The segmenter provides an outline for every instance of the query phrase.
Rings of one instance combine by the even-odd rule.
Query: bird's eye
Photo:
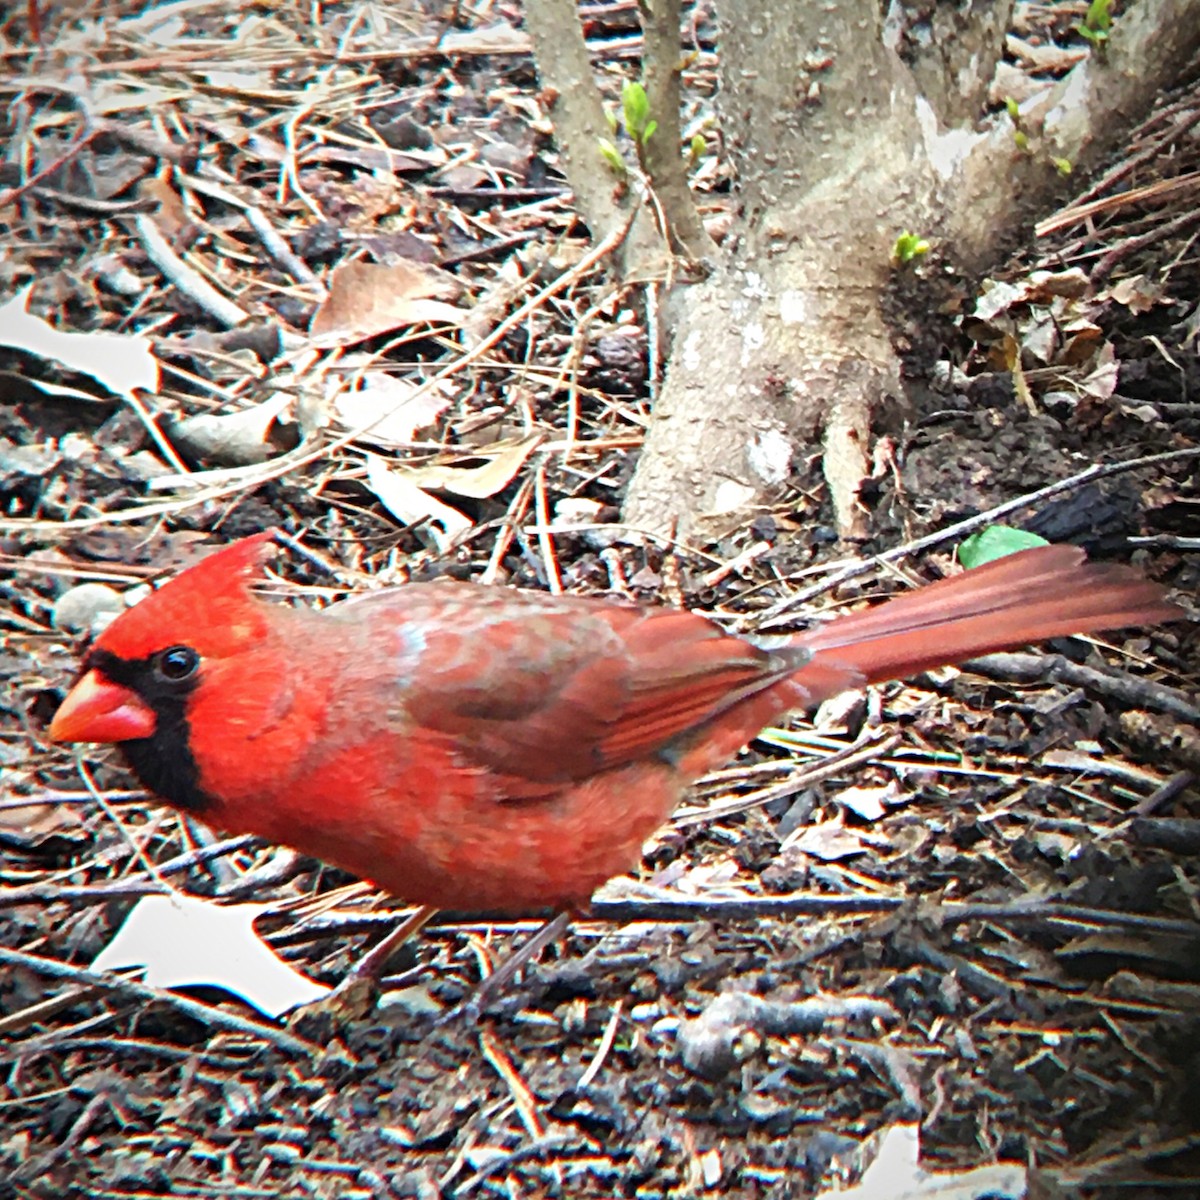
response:
[[[155,657],[154,666],[158,675],[165,680],[172,682],[185,681],[194,675],[200,664],[200,657],[195,650],[187,646],[174,646],[162,651]]]

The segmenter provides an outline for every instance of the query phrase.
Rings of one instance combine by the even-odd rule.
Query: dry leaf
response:
[[[332,990],[307,978],[283,962],[256,934],[253,921],[269,906],[254,904],[221,905],[177,892],[167,896],[147,896],[137,903],[111,942],[92,963],[94,971],[110,971],[125,967],[144,966],[146,983],[159,987],[216,986],[237,996],[273,1019],[295,1007],[314,1002]]]
[[[864,820],[873,821],[881,819],[886,813],[889,806],[895,804],[899,796],[899,786],[893,781],[881,786],[873,786],[849,787],[836,794],[833,798],[836,802],[848,808]]]
[[[240,466],[264,462],[281,448],[270,442],[270,434],[292,402],[291,395],[282,392],[253,407],[226,414],[202,414],[167,423],[167,434],[178,447],[196,459],[223,466]]]
[[[543,439],[543,435],[538,433],[518,441],[494,442],[484,450],[472,452],[465,456],[471,461],[484,460],[481,466],[463,467],[444,462],[412,469],[406,473],[408,478],[419,487],[437,489],[461,496],[478,499],[486,498],[496,494],[509,484],[532,452]]]
[[[1089,284],[1088,275],[1077,269],[1055,272],[1035,271],[1026,279],[1015,283],[992,280],[985,281],[975,305],[973,319],[991,324],[1017,305],[1050,304],[1057,299],[1078,299],[1087,294]]]
[[[989,279],[984,281],[979,295],[976,301],[972,316],[977,320],[990,323],[1002,314],[1006,313],[1008,309],[1025,298],[1025,289],[1017,284]]]
[[[835,861],[862,853],[865,849],[863,842],[855,833],[845,828],[840,818],[814,825],[803,827],[787,838],[780,850],[792,848],[824,861]]]
[[[1091,285],[1087,273],[1078,268],[1073,268],[1061,271],[1035,270],[1022,285],[1025,293],[1024,299],[1030,303],[1046,303],[1055,298],[1079,299],[1086,296]]]
[[[472,522],[463,514],[431,496],[414,483],[411,474],[400,468],[390,467],[382,457],[369,453],[366,457],[368,486],[388,511],[405,525],[424,524],[441,553],[447,550],[455,539],[472,528]]]
[[[1024,359],[1035,365],[1048,365],[1054,362],[1059,348],[1060,334],[1058,322],[1052,311],[1045,308],[1034,309],[1034,315],[1022,331],[1021,348]]]
[[[1092,369],[1080,384],[1082,392],[1096,399],[1105,400],[1111,398],[1117,387],[1119,376],[1119,366],[1112,343],[1106,342],[1097,355]]]
[[[820,1193],[816,1200],[971,1200],[1023,1200],[1027,1195],[1027,1172],[1023,1164],[1013,1162],[993,1164],[970,1169],[932,1172],[920,1166],[920,1127],[914,1123],[889,1126],[862,1144],[859,1155],[871,1158],[857,1186]]]
[[[1037,408],[1021,363],[1019,343],[1011,334],[1005,334],[1002,342],[1006,368],[1010,371],[1016,395],[1032,415],[1037,415]]]
[[[410,380],[376,372],[365,376],[358,390],[342,390],[333,399],[332,404],[338,422],[347,429],[358,429],[371,424],[364,436],[373,442],[391,445],[402,445],[412,442],[416,433],[433,425],[450,404],[453,397],[452,389],[446,384],[427,389],[412,399],[419,386]]]
[[[456,54],[469,55],[484,55],[503,54],[526,55],[530,53],[531,45],[528,33],[516,29],[509,23],[501,20],[487,27],[464,30],[451,29],[440,38],[437,45],[438,52],[449,57]],[[424,50],[425,44],[423,40],[420,44]]]
[[[65,400],[76,400],[88,403],[96,403],[98,398],[95,393],[56,384],[43,380],[34,380],[29,375],[8,371],[0,371],[0,393],[4,398],[4,403],[9,406],[36,399],[36,393]],[[0,344],[4,340],[0,336]]]
[[[1131,311],[1138,314],[1150,311],[1155,305],[1169,302],[1162,287],[1144,275],[1138,274],[1119,281],[1109,290],[1109,295],[1113,301],[1126,307]]]
[[[1075,47],[1065,48],[1056,43],[1045,40],[1025,40],[1010,33],[1005,37],[1005,47],[1010,55],[1028,65],[1033,71],[1060,74],[1064,73],[1088,55],[1088,50]]]
[[[55,838],[68,838],[74,841],[85,841],[89,835],[87,828],[79,815],[70,805],[31,802],[28,806],[0,807],[0,845],[16,846],[25,849],[39,846]],[[14,803],[19,797],[14,793],[9,793],[8,803]]]
[[[1103,330],[1087,316],[1077,315],[1060,322],[1060,330],[1063,341],[1063,347],[1058,359],[1059,363],[1066,365],[1080,365],[1089,362],[1103,342]]]
[[[309,331],[317,346],[326,347],[350,344],[406,326],[421,323],[457,325],[465,318],[465,311],[442,301],[456,298],[462,293],[461,285],[455,277],[434,267],[410,259],[386,265],[356,261],[343,264],[334,270],[329,281],[329,294],[313,316]]]
[[[152,352],[149,339],[140,336],[101,332],[82,333],[62,332],[27,310],[31,288],[26,288],[0,307],[0,344],[57,362],[71,370],[90,376],[116,395],[132,399],[136,391],[156,392],[159,385],[159,366]]]

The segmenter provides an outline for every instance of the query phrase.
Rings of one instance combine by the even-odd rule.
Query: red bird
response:
[[[412,902],[438,908],[515,911],[584,906],[598,885],[638,864],[643,841],[667,819],[692,780],[727,761],[771,720],[850,689],[1048,637],[1170,620],[1182,615],[1158,587],[1123,567],[1087,564],[1082,550],[1064,545],[1033,548],[850,614],[767,650],[695,613],[465,584],[413,584],[314,611],[264,602],[250,591],[272,535],[265,533],[230,544],[182,573],[115,620],[96,640],[48,732],[56,742],[117,742],[142,783],[169,804],[230,833],[251,832],[341,866]]]

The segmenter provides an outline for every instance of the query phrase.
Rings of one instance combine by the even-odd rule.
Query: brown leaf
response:
[[[468,467],[453,465],[453,460],[447,460],[424,467],[410,469],[407,473],[411,481],[423,489],[430,488],[476,499],[489,497],[502,490],[516,475],[526,460],[543,438],[539,433],[518,441],[497,442],[480,451],[471,452],[467,457],[469,461],[483,460],[481,465]]]
[[[1131,311],[1138,314],[1150,311],[1155,305],[1169,302],[1162,287],[1144,275],[1140,274],[1118,281],[1111,289],[1109,293],[1112,300],[1126,307]]]
[[[461,295],[461,286],[454,277],[434,267],[408,260],[385,265],[359,261],[346,263],[335,269],[329,282],[329,295],[314,315],[308,332],[320,346],[346,345],[405,326],[422,323],[457,325],[464,319],[464,311],[444,301]]]

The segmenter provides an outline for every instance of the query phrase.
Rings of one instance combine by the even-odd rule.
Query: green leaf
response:
[[[1001,525],[987,527],[965,539],[959,547],[958,556],[964,567],[973,568],[1028,548],[1049,544],[1043,537],[1026,531]]]
[[[650,114],[650,107],[648,97],[644,87],[640,82],[626,80],[622,89],[622,100],[625,128],[635,140],[644,142]]]
[[[1019,122],[1020,113],[1018,101],[1011,97],[1005,98],[1005,105],[1006,111],[1010,118],[1015,124]]]
[[[627,175],[627,166],[619,150],[613,142],[605,138],[598,138],[598,146],[601,156],[612,171],[623,180]]]
[[[1108,33],[1103,30],[1094,29],[1082,24],[1075,24],[1072,29],[1099,50],[1106,46],[1108,39]]]
[[[1112,25],[1111,5],[1113,0],[1091,0],[1082,24],[1073,24],[1072,29],[1090,43],[1098,51],[1104,51]]]
[[[896,239],[893,248],[891,258],[893,264],[897,266],[906,265],[929,252],[930,248],[930,243],[919,235],[906,231]]]
[[[1091,0],[1084,22],[1085,26],[1090,30],[1100,32],[1105,32],[1111,29],[1112,22],[1111,9],[1111,0]]]
[[[689,149],[690,159],[693,164],[698,163],[707,150],[707,141],[702,133],[698,132],[692,136]]]
[[[657,122],[651,119],[646,125],[641,135],[641,141],[644,146],[657,129]]]

